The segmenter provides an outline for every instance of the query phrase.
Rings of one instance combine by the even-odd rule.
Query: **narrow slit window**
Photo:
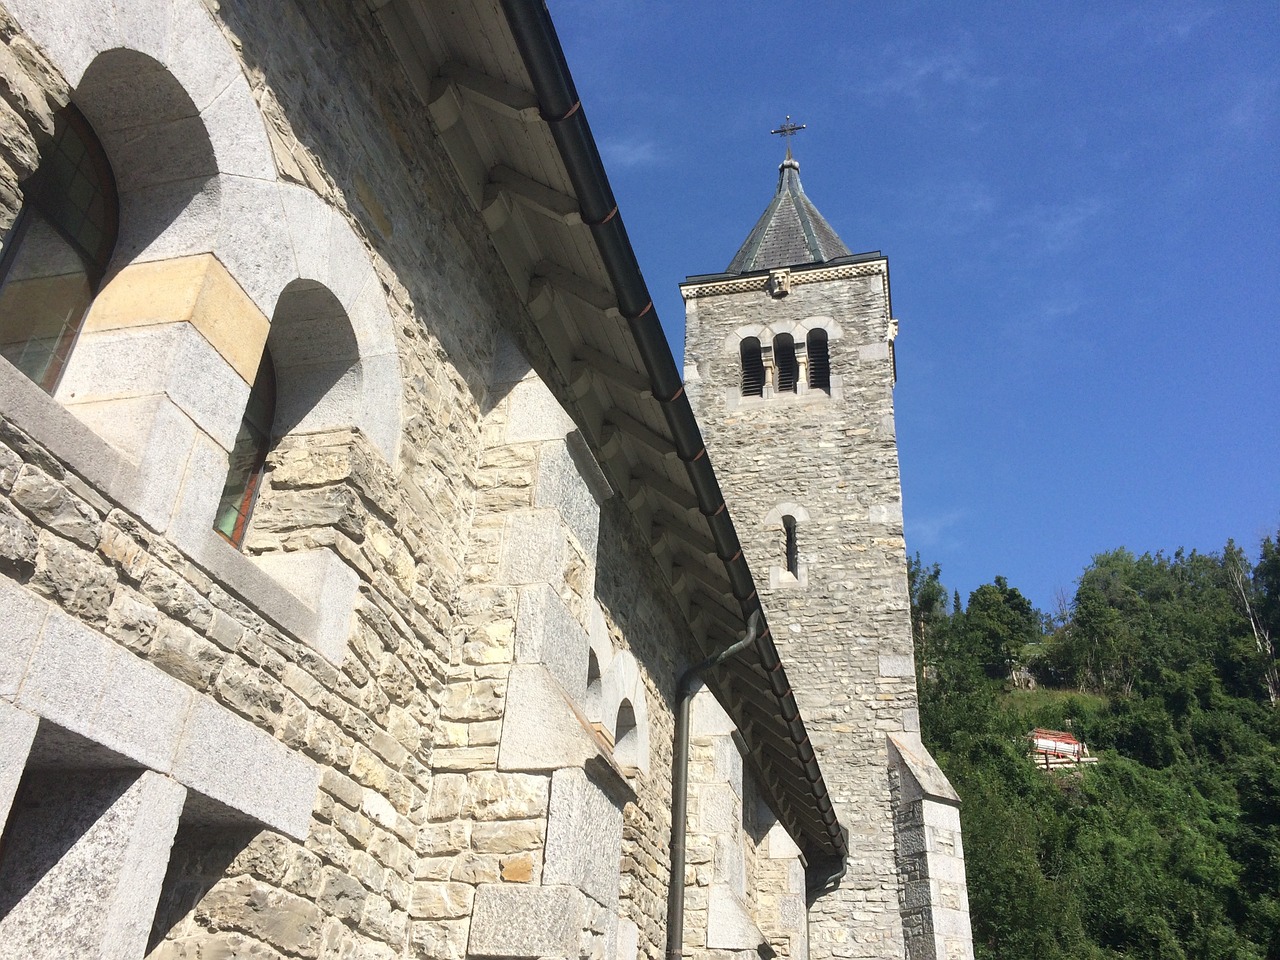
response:
[[[237,549],[243,544],[249,520],[260,489],[271,441],[276,409],[276,377],[270,354],[265,349],[230,458],[228,474],[217,510],[214,529]]]
[[[70,104],[58,114],[53,138],[42,148],[37,171],[21,185],[25,202],[4,240],[0,261],[0,354],[48,393],[54,393],[89,307],[102,282],[114,248],[118,230],[118,200],[115,180],[105,153],[88,121]]]
[[[788,572],[794,577],[798,578],[799,574],[797,531],[797,526],[795,517],[788,515],[783,517],[785,566]]]
[[[830,365],[828,336],[826,331],[822,329],[812,329],[807,336],[807,349],[809,361],[809,388],[817,390],[830,391]]]
[[[795,393],[797,389],[798,371],[798,364],[794,340],[790,334],[779,334],[774,338],[773,345],[777,382],[777,389],[779,393]]]
[[[740,348],[742,377],[741,378],[741,392],[743,396],[752,396],[759,397],[763,395],[765,373],[761,351],[761,344],[759,339],[754,337],[747,337],[741,343]]]

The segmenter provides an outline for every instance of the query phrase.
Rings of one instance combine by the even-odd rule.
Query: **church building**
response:
[[[546,7],[540,0],[0,0],[0,960],[534,959],[971,958],[958,798],[919,740],[892,401],[895,329],[883,256],[851,253],[804,193],[789,149],[772,202],[724,273],[688,278],[686,368],[682,377],[663,334]]]

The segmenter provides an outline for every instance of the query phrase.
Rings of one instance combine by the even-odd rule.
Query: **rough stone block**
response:
[[[515,631],[516,657],[520,663],[543,663],[576,703],[583,704],[586,692],[589,638],[559,597],[548,585],[538,584],[521,590]]]
[[[481,884],[476,891],[468,948],[469,955],[502,958],[574,957],[580,954],[586,917],[586,901],[582,893],[572,887]]]
[[[587,721],[572,705],[565,690],[542,664],[515,664],[508,677],[506,710],[498,754],[498,768],[505,771],[545,770],[580,766],[589,759],[605,756],[599,739],[590,729]]]
[[[510,443],[520,443],[563,439],[575,428],[575,424],[546,386],[539,379],[529,379],[516,384],[510,391],[509,402],[510,412],[507,427],[506,440]]]
[[[736,795],[727,784],[712,784],[703,786],[697,806],[698,816],[698,832],[707,835],[739,832],[742,826],[740,804]]]
[[[556,585],[562,582],[565,562],[565,529],[562,519],[554,510],[516,513],[507,520],[504,531],[504,543],[499,578],[501,582],[515,585],[541,583]]]
[[[899,655],[881,654],[878,658],[879,676],[884,677],[914,677],[915,671],[913,656],[907,655]]]
[[[319,771],[312,762],[206,697],[196,698],[173,764],[174,776],[194,790],[219,801],[287,835],[300,839],[307,835],[319,782]]]
[[[617,903],[623,820],[621,808],[580,769],[576,768],[557,770],[552,777],[543,877],[546,884],[565,884],[581,889],[599,903],[611,907]]]
[[[553,509],[558,512],[587,555],[588,564],[595,565],[600,514],[598,486],[588,483],[585,474],[599,475],[599,467],[589,459],[591,454],[580,444],[565,442],[546,442],[540,447],[533,503],[536,507]]]
[[[137,957],[144,953],[186,792],[181,786],[155,772],[94,771],[73,778],[64,773],[50,773],[33,778],[11,816],[14,828],[6,838],[6,857],[0,875],[0,902],[10,907],[0,921],[0,942],[8,955],[40,960],[69,957]]]
[[[2,832],[16,791],[23,772],[38,725],[38,717],[15,708],[4,702],[0,702],[0,832]]]
[[[737,835],[719,835],[715,839],[713,871],[714,882],[726,884],[740,899],[746,900],[746,867],[742,835]]]
[[[0,575],[0,607],[5,613],[0,619],[0,697],[9,698],[14,697],[27,670],[32,651],[35,647],[46,616],[51,606],[48,602],[6,577]]]
[[[471,773],[467,779],[467,793],[462,812],[463,819],[486,821],[526,819],[543,816],[546,812],[549,794],[549,780],[544,776],[486,771]]]
[[[727,885],[713,884],[708,892],[707,909],[706,946],[710,949],[741,950],[754,950],[765,941],[765,937],[753,921],[746,907]]]
[[[11,491],[14,504],[35,518],[43,525],[85,547],[96,547],[99,537],[100,520],[90,507],[72,494],[65,485],[29,464],[25,464],[20,470]]]

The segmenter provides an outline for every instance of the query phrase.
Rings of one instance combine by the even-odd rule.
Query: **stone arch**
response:
[[[646,694],[640,669],[635,657],[627,650],[616,653],[610,666],[602,678],[603,723],[615,745],[615,757],[620,764],[647,773],[649,768],[649,730]],[[622,732],[626,742],[627,759],[618,756],[616,750],[619,740],[619,718],[629,722]],[[623,714],[623,703],[629,704],[631,714]]]
[[[354,424],[361,379],[359,350],[346,312],[329,289],[316,281],[295,280],[288,284],[278,300],[267,341],[267,348],[275,366],[278,397],[273,431],[278,435],[319,431]]]
[[[774,320],[766,324],[744,324],[737,327],[725,336],[722,342],[722,350],[725,355],[737,357],[741,342],[748,338],[757,338],[762,344],[771,343],[776,335],[785,333],[791,335],[797,343],[804,343],[810,330],[821,328],[827,332],[828,340],[834,341],[843,338],[843,332],[840,325],[833,317],[820,315],[792,320]]]
[[[820,329],[826,332],[828,340],[834,341],[843,338],[843,331],[840,325],[832,316],[815,315],[797,321],[798,332],[797,337],[806,337],[811,330]]]
[[[638,723],[634,707],[629,698],[624,698],[620,703],[614,722],[614,758],[617,764],[624,769],[638,769],[640,756],[640,737]]]
[[[588,610],[588,653],[587,680],[582,707],[584,715],[593,723],[604,724],[604,677],[611,666],[614,654],[603,609],[597,600]]]
[[[116,265],[210,251],[218,239],[226,193],[236,190],[225,178],[244,178],[274,183],[276,174],[266,130],[234,51],[199,0],[134,0],[118,9],[108,0],[9,0],[6,5],[29,36],[47,53],[73,91],[72,97],[102,138],[121,180],[122,230]]]
[[[283,280],[276,294],[277,298],[300,282],[322,287],[346,319],[358,365],[358,383],[350,382],[350,423],[359,428],[394,467],[397,461],[401,427],[400,370],[393,325],[384,290],[362,240],[345,218],[307,188],[281,183],[278,188],[288,258],[280,265],[276,280]]]
[[[799,523],[808,523],[811,519],[809,513],[805,507],[790,501],[784,501],[775,506],[764,516],[761,526],[771,528],[780,525],[784,516],[792,516]]]
[[[75,101],[98,132],[121,184],[121,233],[110,272],[117,274],[130,265],[212,253],[262,314],[271,318],[282,293],[296,280],[311,280],[328,287],[349,319],[360,358],[360,388],[352,398],[354,421],[393,465],[397,459],[401,418],[398,362],[390,313],[366,248],[348,221],[307,188],[280,182],[263,119],[236,54],[200,0],[134,0],[118,6],[109,0],[7,0],[6,7],[65,77]],[[95,376],[93,368],[77,380],[82,387]]]

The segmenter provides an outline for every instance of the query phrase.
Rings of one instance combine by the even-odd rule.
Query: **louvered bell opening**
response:
[[[763,390],[765,375],[759,338],[750,337],[743,340],[740,347],[742,377],[741,382],[742,395],[759,397],[763,395]]]
[[[777,389],[779,393],[796,392],[798,375],[798,366],[794,340],[790,334],[779,334],[774,338],[773,349],[777,374]]]
[[[827,332],[821,329],[814,329],[809,332],[807,339],[807,349],[809,361],[809,388],[830,391],[830,365]]]

